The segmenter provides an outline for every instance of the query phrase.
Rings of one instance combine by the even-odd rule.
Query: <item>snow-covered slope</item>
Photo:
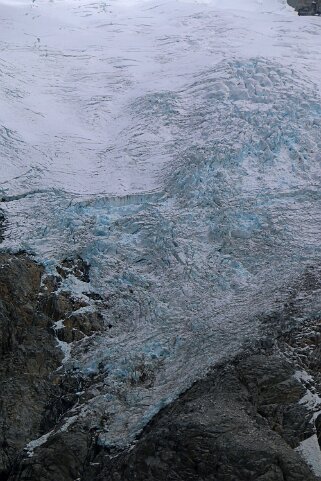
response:
[[[227,57],[285,54],[289,50],[282,39],[284,26],[290,18],[298,30],[297,20],[289,8],[285,8],[282,1],[264,2],[269,4],[267,9],[262,2],[249,1],[245,2],[166,2],[159,5],[155,2],[120,1],[106,2],[28,0],[20,2],[8,1],[0,3],[1,27],[1,136],[3,140],[1,187],[8,194],[39,189],[56,188],[79,193],[124,193],[140,191],[157,187],[155,175],[170,158],[165,147],[176,135],[166,124],[156,132],[146,128],[132,112],[131,100],[151,92],[175,91],[185,86],[194,74],[212,67]],[[262,15],[266,11],[277,12],[276,39],[270,30],[273,13]]]
[[[320,262],[320,169],[321,83],[320,18],[299,18],[282,0],[174,1],[134,1],[90,2],[86,0],[17,2],[0,2],[0,151],[1,159],[0,186],[9,227],[3,248],[24,249],[35,254],[51,271],[62,258],[79,255],[91,265],[91,287],[109,303],[104,311],[105,323],[114,327],[106,333],[75,343],[65,365],[89,374],[99,370],[106,373],[106,383],[76,418],[98,410],[109,412],[109,431],[101,435],[101,444],[125,444],[158,409],[184,389],[213,363],[235,352],[247,340],[253,340],[260,334],[262,317],[279,310],[289,300],[298,303],[297,320],[320,310],[317,298],[304,296],[295,282],[305,271]],[[70,277],[64,286],[79,296],[88,291],[88,285]],[[153,378],[153,389],[134,383],[144,370]]]

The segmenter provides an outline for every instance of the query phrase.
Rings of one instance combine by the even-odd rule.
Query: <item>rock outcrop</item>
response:
[[[314,15],[317,10],[318,12],[320,8],[320,4],[319,0],[316,0],[316,9],[314,9],[313,2],[313,0],[287,0],[288,4],[292,7],[297,11],[298,11],[302,9],[304,15]]]
[[[0,243],[2,242],[4,238],[5,228],[5,217],[1,211],[0,209]]]
[[[0,394],[0,479],[6,479],[13,465],[17,453],[22,450],[29,440],[42,434],[47,428],[44,418],[46,407],[55,394],[55,387],[49,378],[61,362],[61,354],[56,348],[56,343],[51,320],[40,308],[39,295],[41,288],[41,279],[44,269],[29,259],[23,254],[15,256],[1,254],[0,259],[0,378],[1,385]]]
[[[305,392],[302,385],[293,378],[293,366],[273,353],[262,352],[236,359],[233,363],[217,368],[203,380],[197,383],[176,402],[162,412],[160,416],[149,425],[133,449],[117,458],[111,458],[97,479],[118,481],[133,480],[174,480],[179,479],[190,480],[245,481],[258,480],[262,481],[311,480],[316,479],[302,461],[300,457],[293,449],[306,437],[311,436],[312,431],[307,410],[297,403]]]
[[[100,328],[100,316],[94,313],[87,316],[74,313],[85,304],[78,299],[74,299],[65,292],[58,292],[61,278],[43,276],[45,269],[22,253],[17,255],[1,254],[0,259],[0,443],[0,480],[8,479],[19,458],[32,455],[32,445],[27,447],[28,443],[43,436],[59,424],[60,419],[78,400],[76,393],[80,386],[80,380],[66,373],[61,368],[63,354],[58,345],[58,340],[81,338]],[[62,318],[66,319],[66,324],[58,331],[54,329],[54,322]],[[87,276],[81,270],[80,261],[77,259],[74,275]],[[67,261],[62,263],[61,269],[66,268]]]

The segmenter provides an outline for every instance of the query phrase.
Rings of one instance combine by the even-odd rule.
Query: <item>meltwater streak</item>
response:
[[[307,289],[304,279],[320,266],[320,146],[321,108],[318,79],[321,52],[314,46],[321,30],[315,19],[300,19],[281,1],[268,2],[228,0],[223,7],[217,2],[98,2],[40,2],[22,7],[0,4],[0,11],[7,27],[1,33],[1,154],[4,161],[0,176],[4,210],[9,221],[3,248],[24,249],[35,254],[50,270],[64,257],[80,255],[91,265],[91,287],[109,302],[103,317],[112,330],[74,344],[64,367],[81,371],[85,377],[100,372],[104,377],[104,387],[76,412],[74,420],[95,424],[95,416],[108,413],[108,430],[100,432],[100,442],[105,445],[125,445],[163,405],[169,402],[217,361],[234,354],[248,340],[253,341],[261,335],[263,317],[281,315],[289,298],[295,309],[288,319],[294,323],[320,312],[319,292]],[[80,296],[90,288],[69,277],[63,287]],[[143,371],[152,380],[151,388],[136,381]]]

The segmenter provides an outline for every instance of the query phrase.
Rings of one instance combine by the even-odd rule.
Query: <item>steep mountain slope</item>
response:
[[[78,460],[98,449],[114,454],[129,448],[150,420],[219,362],[225,362],[259,340],[313,321],[320,315],[320,291],[317,274],[309,289],[305,281],[320,264],[320,128],[321,122],[319,24],[317,17],[300,19],[284,1],[237,0],[196,2],[111,1],[0,2],[1,31],[0,36],[0,150],[1,160],[0,185],[4,217],[1,249],[13,253],[24,250],[45,268],[31,312],[40,317],[57,348],[45,371],[45,383],[61,387],[46,390],[42,422],[22,435],[26,447],[16,462],[5,445],[4,477],[12,469],[12,479],[50,479],[58,473],[36,471],[51,450],[54,459],[66,452],[61,479],[76,479]],[[313,432],[313,424],[291,444],[291,449]],[[57,407],[51,396],[68,397],[65,408]]]

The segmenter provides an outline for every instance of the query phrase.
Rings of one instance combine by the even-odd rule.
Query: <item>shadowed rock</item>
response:
[[[97,478],[102,481],[151,480],[218,481],[284,481],[311,481],[316,480],[298,454],[291,449],[291,444],[294,448],[301,439],[310,436],[312,431],[309,425],[309,415],[305,408],[297,404],[304,392],[301,384],[293,378],[293,366],[271,353],[249,355],[216,369],[205,379],[197,383],[170,407],[166,409],[147,428],[132,450],[125,454],[106,462],[104,457],[98,458],[105,467]],[[296,424],[291,421],[296,417],[301,421]]]
[[[0,257],[0,381],[1,385],[0,394],[0,476],[2,480],[10,470],[17,454],[29,440],[41,434],[41,427],[45,407],[54,391],[48,375],[58,367],[61,356],[55,347],[56,343],[51,327],[50,319],[38,310],[38,298],[43,268],[23,255],[11,256],[3,253]]]
[[[5,217],[1,211],[0,212],[0,243],[4,240],[5,230]]]

